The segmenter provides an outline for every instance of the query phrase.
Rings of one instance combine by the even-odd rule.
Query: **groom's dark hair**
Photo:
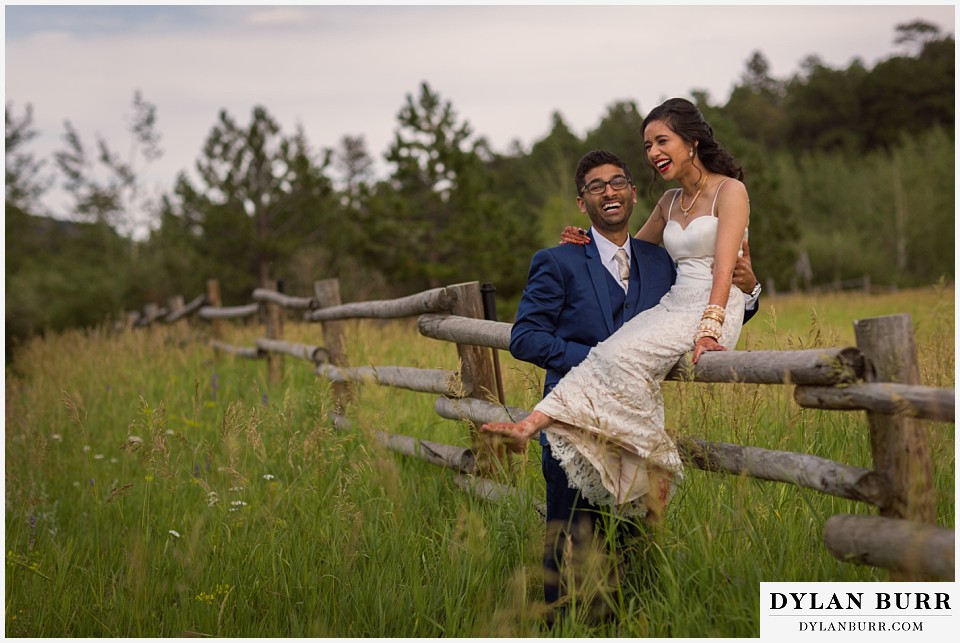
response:
[[[633,182],[632,176],[627,164],[613,153],[605,150],[593,150],[584,155],[580,160],[577,167],[575,177],[575,183],[578,196],[580,195],[585,184],[585,177],[588,172],[599,166],[609,164],[615,165],[621,168],[624,174],[631,183]]]

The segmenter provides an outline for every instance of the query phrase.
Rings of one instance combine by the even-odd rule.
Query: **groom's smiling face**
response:
[[[636,188],[631,182],[623,189],[615,189],[608,182],[614,179],[625,176],[621,167],[611,164],[605,164],[592,169],[584,176],[585,188],[577,200],[581,212],[587,214],[594,228],[602,233],[619,233],[626,230],[636,199]],[[598,194],[590,193],[589,186],[603,182],[603,191]]]

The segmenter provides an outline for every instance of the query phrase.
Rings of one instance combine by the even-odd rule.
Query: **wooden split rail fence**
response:
[[[796,485],[829,495],[865,502],[879,508],[876,516],[834,515],[826,521],[823,534],[825,546],[838,560],[888,569],[895,580],[952,580],[954,576],[954,529],[936,526],[935,497],[924,420],[955,422],[954,390],[921,386],[910,315],[892,315],[853,322],[857,346],[785,351],[735,351],[706,353],[695,366],[684,356],[667,376],[667,380],[794,385],[794,401],[806,408],[867,411],[874,468],[850,466],[813,455],[686,438],[677,443],[686,466]],[[278,382],[284,355],[312,362],[317,375],[333,381],[338,427],[347,424],[342,412],[349,399],[349,383],[366,382],[438,395],[434,411],[443,418],[470,423],[477,447],[468,449],[380,431],[375,436],[390,449],[459,471],[458,484],[493,501],[512,490],[485,477],[491,450],[483,448],[477,428],[485,422],[521,420],[529,411],[504,405],[497,350],[508,350],[511,324],[496,321],[490,285],[472,282],[425,291],[404,298],[341,304],[338,279],[316,281],[314,297],[290,297],[270,288],[253,291],[254,304],[221,307],[217,281],[208,282],[207,293],[186,304],[178,297],[168,308],[148,307],[131,325],[142,326],[158,321],[181,324],[191,313],[212,323],[214,348],[239,356],[267,360],[270,380]],[[349,367],[343,345],[343,321],[353,319],[387,319],[417,317],[419,332],[426,337],[457,344],[459,372],[398,366]],[[253,347],[232,346],[219,340],[220,321],[255,316],[263,318],[267,337],[256,339]],[[304,320],[321,323],[325,346],[314,346],[282,340],[283,310],[302,310]]]

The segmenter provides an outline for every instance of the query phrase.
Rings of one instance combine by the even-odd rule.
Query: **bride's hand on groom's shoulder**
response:
[[[570,226],[566,226],[561,234],[560,244],[572,243],[578,245],[585,245],[591,242],[587,233],[587,231],[580,227]]]

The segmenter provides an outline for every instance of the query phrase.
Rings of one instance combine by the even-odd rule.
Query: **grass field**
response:
[[[691,470],[669,510],[665,528],[638,553],[622,585],[609,598],[618,619],[603,625],[584,624],[580,610],[548,631],[541,618],[540,560],[544,526],[531,501],[543,495],[537,445],[515,463],[512,480],[527,495],[494,505],[458,491],[452,472],[387,452],[371,439],[371,430],[384,430],[452,444],[468,445],[468,429],[433,413],[433,396],[371,386],[360,389],[348,413],[356,429],[338,433],[327,419],[332,393],[307,364],[287,357],[281,385],[267,386],[265,364],[217,355],[197,337],[161,328],[116,335],[104,331],[74,332],[36,340],[20,348],[6,371],[6,636],[137,637],[208,635],[232,637],[547,636],[758,637],[760,581],[866,581],[886,579],[885,571],[839,563],[822,546],[823,521],[834,513],[874,513],[869,507],[784,485]],[[788,387],[670,383],[664,384],[668,425],[676,434],[812,454],[859,466],[871,466],[865,414],[799,409]],[[924,385],[954,387],[954,289],[940,287],[880,295],[849,294],[765,298],[762,311],[744,330],[740,348],[757,349],[853,345],[853,319],[905,312],[912,314]],[[417,335],[414,322],[348,322],[347,348],[351,363],[456,368],[455,348]],[[938,525],[954,527],[954,424],[927,423],[938,499]],[[508,404],[530,409],[538,399],[543,372],[501,353]],[[319,325],[287,324],[287,338],[321,344]],[[258,328],[236,326],[227,341],[250,346]]]

